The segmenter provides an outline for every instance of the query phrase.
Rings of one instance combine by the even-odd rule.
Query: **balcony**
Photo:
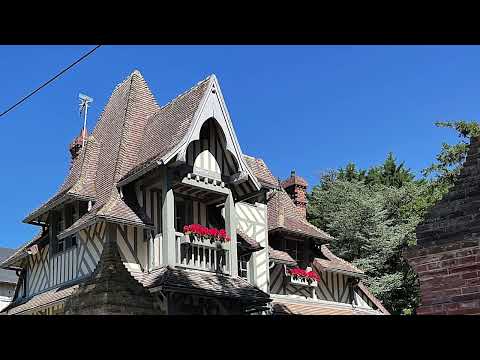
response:
[[[213,272],[219,272],[227,274],[230,274],[230,258],[231,254],[230,247],[231,247],[230,243],[220,242],[214,242],[208,239],[199,237],[192,235],[186,235],[180,232],[175,232],[175,252],[176,266],[192,269]]]

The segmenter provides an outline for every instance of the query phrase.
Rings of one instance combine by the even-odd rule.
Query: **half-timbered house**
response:
[[[13,302],[3,311],[9,314],[202,314],[359,313],[387,313],[360,281],[363,273],[352,265],[334,256],[327,248],[330,236],[305,221],[305,185],[295,176],[281,184],[273,177],[263,161],[243,154],[216,77],[212,75],[163,106],[158,105],[141,74],[135,71],[116,87],[91,134],[81,133],[70,145],[72,161],[68,175],[56,194],[26,217],[24,222],[40,227],[40,232],[1,264],[2,269],[16,269],[20,275]],[[296,267],[309,268],[320,277],[318,282],[289,274]],[[193,229],[192,224],[201,225],[202,233]]]

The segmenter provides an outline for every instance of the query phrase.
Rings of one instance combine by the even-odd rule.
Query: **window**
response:
[[[183,232],[183,227],[193,223],[193,202],[191,199],[187,199],[176,195],[175,202],[175,229],[179,232]]]
[[[81,217],[88,212],[88,202],[84,201],[79,201],[79,218]]]
[[[285,242],[285,250],[292,258],[298,262],[304,261],[303,260],[304,256],[303,255],[303,251],[304,243],[299,241],[287,239]]]
[[[57,218],[56,230],[56,234],[60,233],[61,232],[65,229],[65,221],[64,217],[62,213],[60,213],[58,219]]]
[[[269,241],[270,246],[274,249],[286,252],[295,260],[300,263],[304,261],[304,245],[305,247],[304,241],[299,241],[295,240],[276,237],[272,237]]]
[[[243,278],[248,279],[248,261],[242,256],[243,257],[239,257],[238,266],[238,275]]]
[[[186,216],[186,208],[185,203],[184,201],[179,199],[180,200],[175,202],[175,229],[180,232],[183,231],[183,228],[186,224],[185,218]]]
[[[207,211],[207,219],[208,225],[209,227],[213,227],[218,229],[222,229],[225,228],[225,223],[224,219],[222,215],[222,207],[220,207],[216,205],[209,205],[211,206],[207,206],[206,213]]]

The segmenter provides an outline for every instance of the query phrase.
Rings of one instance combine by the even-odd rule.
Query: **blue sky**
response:
[[[0,246],[17,247],[34,235],[39,228],[20,222],[28,213],[50,197],[62,182],[69,166],[68,144],[79,133],[82,123],[78,113],[78,92],[84,92],[95,99],[89,113],[89,130],[93,127],[115,86],[136,69],[140,70],[161,105],[212,73],[217,75],[244,153],[263,158],[277,177],[285,178],[293,168],[312,185],[316,183],[321,172],[343,166],[351,160],[364,168],[380,163],[390,150],[417,173],[432,162],[443,141],[455,142],[454,133],[446,129],[435,129],[433,122],[443,120],[480,120],[480,47],[476,46],[138,46],[105,46],[24,103],[0,119],[0,163],[2,167],[0,185],[3,191],[0,212],[2,227]],[[88,50],[93,46],[0,46],[0,70],[2,81],[0,89],[0,113]]]

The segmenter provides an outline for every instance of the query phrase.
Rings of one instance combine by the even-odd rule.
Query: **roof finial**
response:
[[[86,135],[86,126],[88,107],[89,103],[93,102],[93,99],[81,93],[79,95],[80,102],[79,107],[80,105],[80,115],[83,111],[84,113],[84,122],[82,134],[82,149],[85,145]]]

